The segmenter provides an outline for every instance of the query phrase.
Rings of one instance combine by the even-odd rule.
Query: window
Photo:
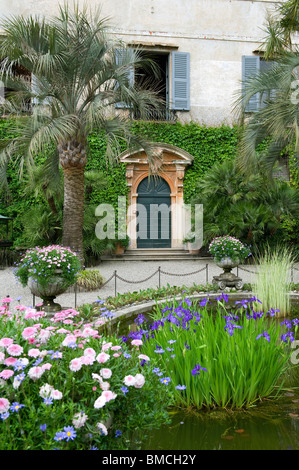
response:
[[[135,82],[142,86],[146,86],[149,82],[153,83],[159,94],[165,103],[165,112],[158,116],[153,112],[148,119],[157,119],[170,120],[174,118],[176,111],[190,111],[190,53],[174,51],[169,52],[150,50],[144,50],[143,54],[145,58],[152,59],[157,65],[160,71],[160,75],[158,79],[155,78],[153,73],[149,70],[140,68],[129,72],[129,78],[131,84]],[[121,61],[121,51],[117,51],[117,60]],[[126,107],[122,103],[118,103],[117,107],[122,108]]]
[[[248,79],[252,78],[260,72],[262,73],[266,72],[271,69],[274,63],[273,61],[265,61],[262,57],[258,56],[242,56],[242,82],[245,87],[245,83]],[[266,100],[273,96],[274,91],[262,94],[258,93],[250,98],[245,108],[245,112],[255,112],[265,106]]]

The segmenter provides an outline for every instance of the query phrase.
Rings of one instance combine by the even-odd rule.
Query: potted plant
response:
[[[195,243],[195,236],[193,232],[189,232],[185,237],[183,240],[183,243],[188,245],[187,246],[188,250],[190,254],[197,254],[199,253],[199,249]]]
[[[232,269],[242,263],[251,254],[250,249],[239,240],[231,236],[227,235],[225,236],[217,237],[213,239],[209,246],[209,250],[215,263],[220,267],[222,267],[224,271],[220,276],[214,276],[213,283],[218,283],[219,287],[222,289],[229,286],[234,286],[237,288],[241,288],[243,284],[241,279],[232,273],[231,272]]]
[[[41,308],[49,312],[57,311],[62,308],[59,304],[53,303],[56,296],[62,294],[72,285],[76,282],[77,274],[81,269],[81,264],[79,259],[75,253],[68,248],[57,245],[52,245],[45,247],[37,247],[27,250],[25,254],[21,259],[14,272],[15,276],[25,288],[27,284],[32,293],[43,300],[43,304]]]
[[[117,239],[115,242],[115,247],[114,252],[116,255],[120,255],[124,254],[125,249],[129,246],[130,242],[130,239],[128,235],[125,235],[127,236],[123,239]]]

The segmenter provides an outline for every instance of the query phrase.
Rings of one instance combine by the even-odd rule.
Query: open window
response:
[[[142,53],[143,57],[154,61],[159,71],[159,75],[157,78],[154,72],[148,67],[144,68],[140,67],[137,69],[128,72],[131,84],[135,83],[146,88],[152,86],[156,91],[165,104],[164,110],[158,113],[155,111],[149,113],[148,120],[175,120],[176,111],[190,111],[190,53],[175,51],[163,51],[151,49],[151,50],[144,50]],[[121,103],[117,103],[117,108],[123,108],[128,107]],[[118,62],[121,60],[121,52],[117,51]],[[138,113],[133,118],[139,119]]]

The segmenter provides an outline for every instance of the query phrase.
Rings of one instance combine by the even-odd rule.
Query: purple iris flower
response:
[[[264,329],[263,333],[257,336],[256,339],[259,339],[261,337],[265,337],[268,342],[270,342],[270,336]]]
[[[194,369],[191,372],[193,376],[198,375],[200,374],[200,370],[207,371],[207,369],[202,367],[198,364],[196,364]]]

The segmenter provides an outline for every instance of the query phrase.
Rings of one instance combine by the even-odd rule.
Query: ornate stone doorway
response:
[[[181,219],[182,215],[182,209],[184,205],[183,196],[183,183],[186,167],[192,163],[193,157],[187,152],[170,144],[156,143],[154,146],[154,150],[160,157],[159,177],[165,182],[164,188],[169,187],[168,195],[171,205],[170,218],[169,222],[171,235],[167,243],[167,247],[174,248],[183,248],[184,224]],[[140,234],[142,230],[138,223],[139,216],[138,209],[138,202],[142,201],[142,194],[139,195],[138,190],[145,185],[145,178],[149,178],[149,167],[147,155],[144,150],[134,151],[136,152],[126,151],[120,155],[119,160],[126,165],[126,173],[127,183],[130,189],[129,196],[129,207],[127,219],[127,232],[131,240],[130,248],[141,248],[142,246]],[[153,247],[156,244],[151,241],[147,243]],[[156,204],[157,201],[152,200],[151,204]],[[154,175],[150,180],[155,181]],[[157,246],[158,249],[164,246]],[[143,186],[141,184],[144,179]],[[156,233],[154,228],[153,233]],[[155,197],[152,193],[151,196]]]

